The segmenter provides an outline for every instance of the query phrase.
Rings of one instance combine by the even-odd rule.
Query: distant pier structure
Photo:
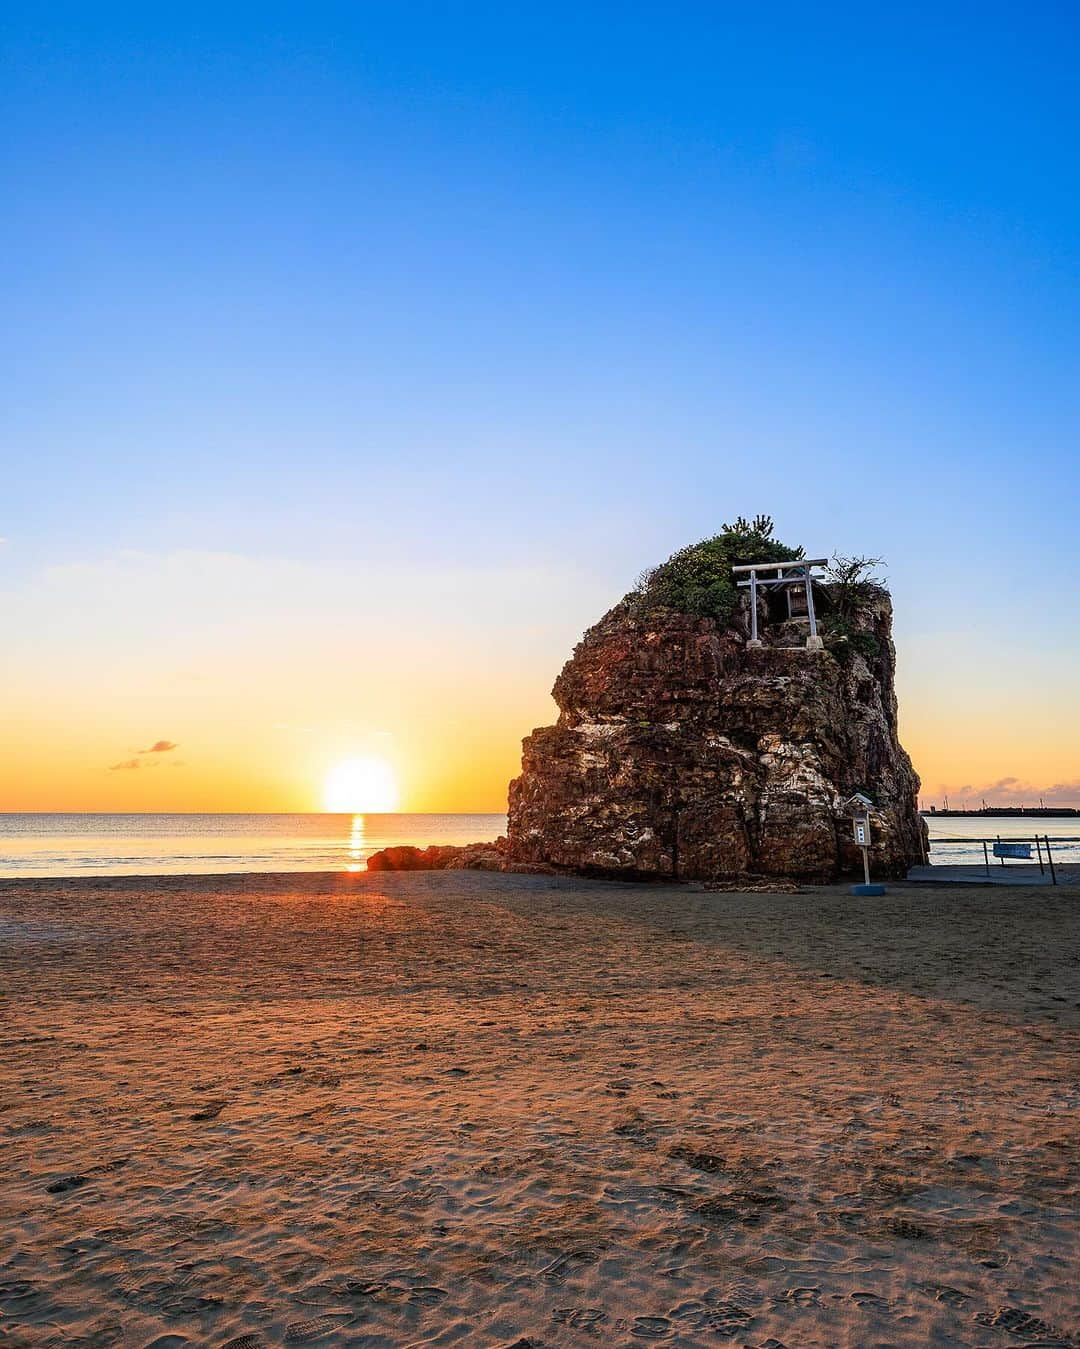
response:
[[[920,810],[920,815],[938,818],[982,817],[987,818],[1020,817],[1031,818],[1080,818],[1080,809],[1071,807],[1040,807],[1015,806],[1005,807],[985,806],[975,809],[954,808],[947,806],[940,808],[932,804],[929,808]]]

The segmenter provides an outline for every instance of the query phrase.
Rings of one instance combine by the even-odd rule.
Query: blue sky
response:
[[[365,5],[17,6],[9,11],[3,55],[4,175],[12,189],[0,262],[6,297],[1,593],[20,616],[16,704],[65,609],[35,599],[59,568],[110,567],[118,557],[223,556],[382,581],[396,566],[431,579],[441,612],[482,613],[486,578],[506,569],[553,577],[530,658],[543,695],[577,634],[642,568],[739,513],[772,512],[782,536],[814,550],[884,554],[896,599],[905,726],[930,790],[1010,776],[1037,787],[1080,782],[1078,708],[1078,587],[1052,583],[1072,566],[1078,503],[1078,14],[1068,5],[899,7],[723,5]],[[211,659],[213,637],[187,605],[184,633],[197,663]],[[493,617],[483,661],[516,661],[504,621]],[[75,654],[92,667],[115,637],[105,623]],[[392,662],[396,616],[378,607],[383,662]],[[993,772],[989,727],[1023,716],[1028,731],[1000,736]],[[401,624],[429,621],[419,585]],[[370,621],[361,601],[342,627]],[[438,577],[463,578],[449,599]]]

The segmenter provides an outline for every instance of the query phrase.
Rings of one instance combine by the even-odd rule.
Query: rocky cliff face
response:
[[[537,730],[524,741],[522,773],[509,787],[509,861],[615,876],[716,879],[752,873],[825,880],[862,867],[843,804],[858,790],[874,801],[872,867],[877,876],[897,876],[922,859],[924,827],[917,813],[918,777],[898,741],[890,599],[877,587],[856,614],[835,625],[825,651],[805,650],[805,624],[769,624],[767,606],[760,609],[764,647],[748,647],[749,599],[743,598],[729,627],[666,609],[646,611],[629,596],[588,631],[557,680],[552,693],[561,712],[556,725]],[[819,600],[828,634],[829,587],[820,587]]]

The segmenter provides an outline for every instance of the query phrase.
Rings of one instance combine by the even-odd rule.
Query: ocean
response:
[[[1080,861],[1080,817],[1058,817],[1036,818],[1029,816],[1016,815],[1007,817],[967,817],[938,819],[926,815],[930,838],[930,862],[939,865],[984,862],[982,840],[1012,840],[1032,843],[1032,861],[1036,860],[1035,836],[1049,837],[1054,860],[1077,865]]]
[[[0,814],[0,877],[69,877],[74,876],[346,870],[363,870],[372,851],[403,844],[457,844],[494,839],[507,828],[505,814],[56,814]]]
[[[363,870],[370,852],[392,845],[457,844],[489,840],[506,831],[505,814],[24,814],[0,814],[0,878],[340,870]],[[1056,860],[1080,863],[1080,820],[1073,818],[1015,818],[929,820],[932,863],[982,862],[982,838],[1032,840],[1035,833],[1049,836]]]

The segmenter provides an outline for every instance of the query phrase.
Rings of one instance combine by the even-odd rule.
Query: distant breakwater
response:
[[[970,817],[1003,818],[1080,818],[1080,809],[1064,807],[1049,808],[1043,807],[1024,808],[1008,807],[985,807],[977,809],[924,809],[919,812],[924,818],[947,818]]]

